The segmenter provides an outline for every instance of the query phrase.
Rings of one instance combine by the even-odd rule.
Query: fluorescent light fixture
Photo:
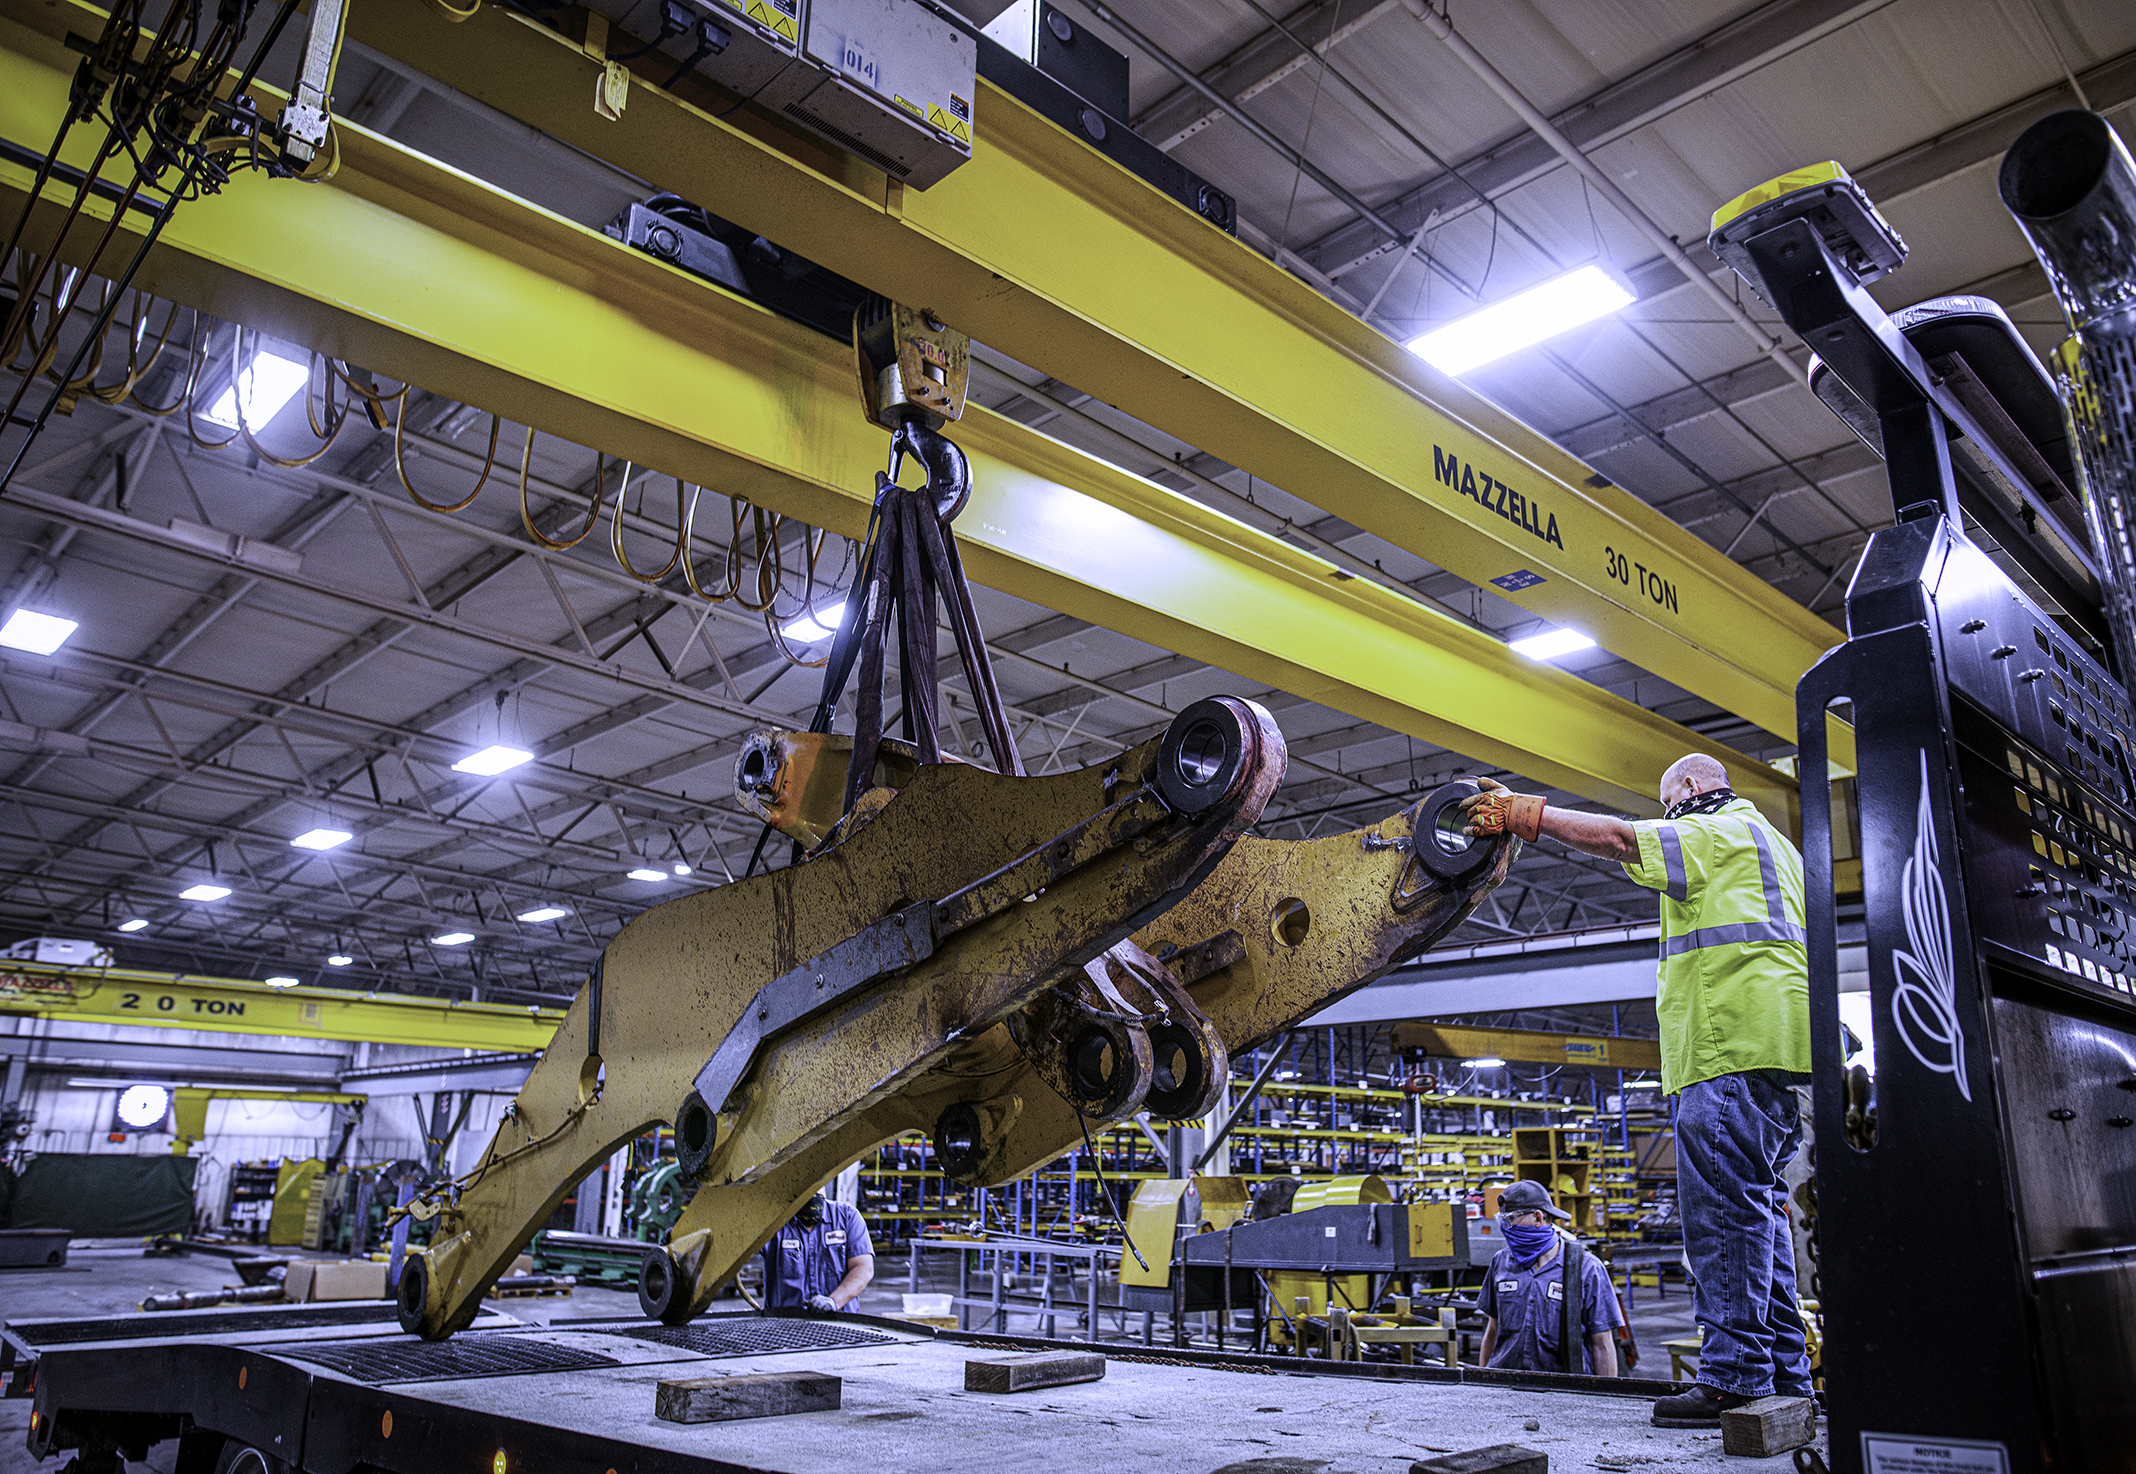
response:
[[[455,931],[442,934],[431,938],[432,945],[442,946],[457,946],[466,944],[474,940],[474,934],[461,931]]]
[[[1625,1088],[1629,1090],[1658,1090],[1661,1082],[1654,1080],[1633,1080],[1625,1082]]]
[[[848,603],[842,600],[815,613],[813,617],[805,614],[782,626],[781,631],[786,638],[811,643],[832,637],[838,632]]]
[[[233,386],[226,388],[202,417],[233,431],[239,427],[238,407],[241,393],[244,424],[255,432],[265,427],[306,384],[309,377],[309,366],[260,349],[254,353]]]
[[[529,752],[501,745],[493,745],[452,764],[454,771],[484,776],[494,776],[510,770],[531,760],[533,755]]]
[[[289,843],[294,847],[317,851],[329,850],[349,841],[353,836],[350,832],[324,828],[315,828],[292,839]]]
[[[628,872],[628,878],[643,882],[663,882],[669,878],[666,872],[648,868],[637,868]]]
[[[187,888],[180,893],[180,899],[199,902],[218,901],[231,894],[230,888],[212,884],[202,883]]]
[[[118,926],[117,930],[123,933],[134,933],[145,929],[151,924],[146,918],[133,918],[122,923]]]
[[[25,609],[16,609],[0,627],[0,645],[38,655],[50,655],[60,648],[78,627],[78,622]]]
[[[127,1087],[120,1095],[117,1106],[117,1114],[121,1123],[138,1131],[154,1127],[161,1123],[169,1109],[171,1092],[163,1086],[140,1084]]]
[[[352,965],[355,959],[352,955],[337,953],[326,957],[326,964],[331,967],[344,967]]]
[[[693,874],[693,867],[684,861],[676,861],[672,867],[673,874],[679,877],[686,877]]]
[[[298,986],[301,981],[297,977],[286,975],[276,975],[263,979],[264,985],[274,988],[284,988]]]
[[[570,913],[566,908],[551,906],[543,906],[518,914],[517,920],[524,923],[537,923],[561,919]]]
[[[1415,338],[1407,344],[1410,350],[1446,373],[1458,375],[1617,311],[1637,300],[1625,286],[1600,267],[1589,264],[1554,277]]]
[[[1493,1057],[1479,1057],[1465,1061],[1465,1067],[1472,1069],[1487,1069],[1504,1067],[1504,1059]]]
[[[1596,641],[1576,630],[1558,628],[1510,642],[1510,648],[1521,655],[1540,661],[1554,660],[1567,654],[1595,647]]]

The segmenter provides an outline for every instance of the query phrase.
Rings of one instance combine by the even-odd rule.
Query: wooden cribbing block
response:
[[[965,1363],[965,1391],[1007,1393],[1099,1380],[1106,1375],[1106,1358],[1101,1354],[1064,1351],[1018,1355],[992,1360],[970,1360]]]
[[[660,1381],[656,1389],[655,1416],[663,1420],[687,1424],[727,1421],[840,1409],[842,1401],[842,1383],[839,1377],[807,1372],[774,1372],[758,1374]]]
[[[1549,1463],[1547,1454],[1520,1445],[1506,1444],[1453,1453],[1415,1462],[1411,1465],[1411,1474],[1548,1474]]]
[[[1811,1442],[1815,1435],[1817,1409],[1813,1399],[1771,1395],[1721,1413],[1722,1446],[1725,1454],[1762,1458],[1777,1455]]]

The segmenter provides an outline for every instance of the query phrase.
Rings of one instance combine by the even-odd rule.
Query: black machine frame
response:
[[[1847,595],[1848,640],[1807,673],[1797,690],[1801,773],[1828,771],[1828,714],[1844,706],[1855,737],[1875,1077],[1850,1081],[1840,1015],[1830,787],[1805,781],[1802,798],[1815,1085],[1817,1226],[1832,1467],[1844,1474],[1908,1474],[1912,1471],[2136,1470],[2136,816],[2129,693],[2086,648],[2104,651],[2098,605],[2047,612],[1968,537],[1949,442],[1960,432],[2000,463],[2009,459],[1807,221],[1796,219],[1744,242],[1769,300],[1877,418],[1898,523],[1870,539]]]

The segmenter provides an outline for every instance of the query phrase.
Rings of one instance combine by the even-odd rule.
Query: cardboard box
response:
[[[284,1281],[285,1299],[303,1303],[333,1301],[382,1300],[387,1295],[387,1264],[378,1261],[361,1260],[357,1261],[297,1261],[290,1265]]]

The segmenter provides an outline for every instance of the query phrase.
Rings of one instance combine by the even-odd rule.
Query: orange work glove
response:
[[[1541,796],[1516,794],[1490,778],[1478,779],[1481,791],[1460,804],[1466,823],[1464,833],[1472,837],[1486,837],[1504,833],[1511,833],[1529,842],[1537,841],[1545,802]]]

